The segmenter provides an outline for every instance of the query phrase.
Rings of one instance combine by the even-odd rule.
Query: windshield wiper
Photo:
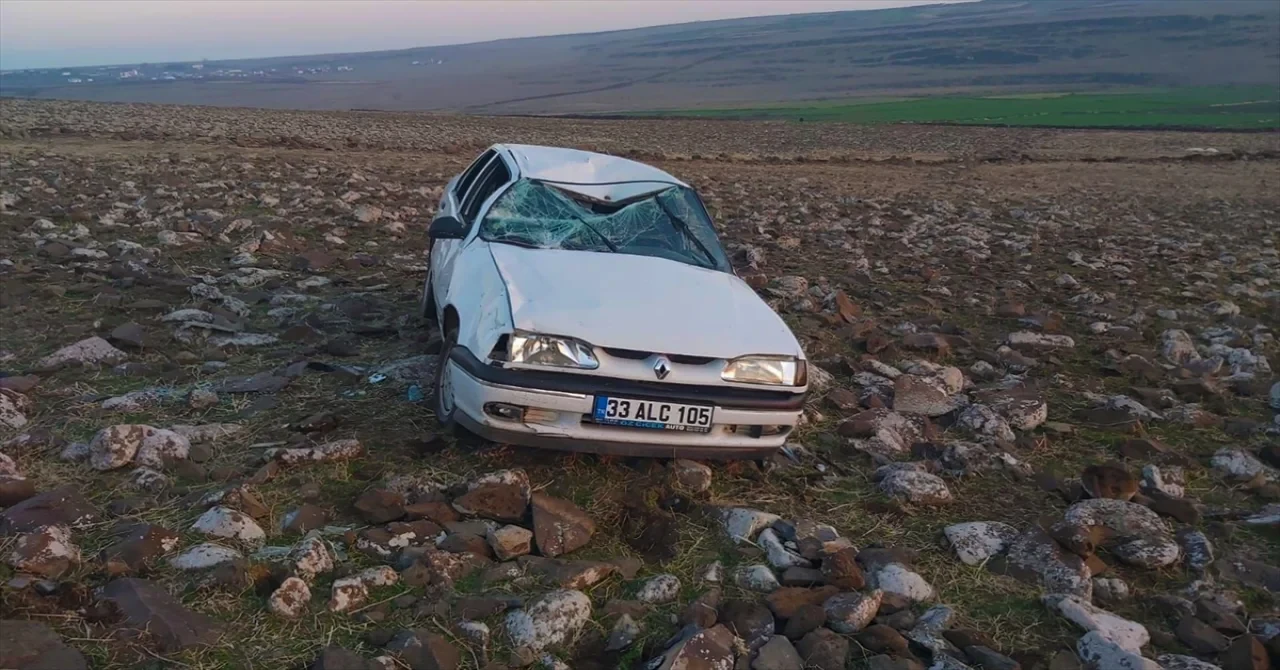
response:
[[[612,253],[619,253],[619,248],[597,229],[580,216],[574,214],[574,217],[587,229],[599,238]]]
[[[672,222],[674,227],[679,231],[688,239],[694,243],[705,259],[706,264],[701,266],[707,269],[718,269],[714,258],[709,251],[703,244],[693,233],[689,226],[682,218],[678,216],[662,201],[659,194],[654,196],[654,200]]]

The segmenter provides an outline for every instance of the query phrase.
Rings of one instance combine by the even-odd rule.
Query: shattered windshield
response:
[[[515,183],[496,201],[483,219],[479,233],[483,240],[540,248],[608,252],[660,257],[728,273],[730,266],[704,208],[691,189],[680,186],[670,186],[653,193],[617,203],[600,201],[558,188],[552,183],[526,179]]]

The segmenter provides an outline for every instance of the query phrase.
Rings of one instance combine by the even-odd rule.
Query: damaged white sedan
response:
[[[440,324],[443,346],[433,391],[434,412],[443,427],[459,426],[495,442],[620,455],[707,458],[758,458],[780,447],[798,423],[807,387],[805,354],[787,325],[733,272],[702,201],[688,185],[659,169],[621,158],[575,150],[521,145],[496,145],[448,184],[429,233],[433,245],[421,304],[424,315]]]

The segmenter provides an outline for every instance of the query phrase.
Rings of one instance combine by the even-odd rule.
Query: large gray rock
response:
[[[723,528],[734,543],[739,543],[753,539],[758,531],[781,519],[778,515],[747,508],[727,508],[720,511]]]
[[[169,559],[170,566],[178,570],[190,571],[205,570],[242,558],[243,554],[235,549],[212,543],[203,543],[185,550]]]
[[[1190,656],[1171,654],[1163,654],[1156,657],[1156,661],[1163,670],[1223,670],[1220,666],[1200,660]]]
[[[522,658],[534,654],[553,646],[572,643],[591,616],[591,601],[583,592],[572,590],[557,590],[544,595],[524,608],[511,611],[505,619],[505,630],[512,646]]]
[[[236,540],[254,546],[261,545],[265,540],[266,536],[263,530],[252,517],[237,510],[221,506],[216,506],[203,513],[192,526],[191,529],[212,537]]]
[[[534,538],[541,555],[548,557],[554,557],[572,552],[588,543],[596,529],[594,521],[581,508],[566,500],[556,498],[540,493],[533,493],[531,499]]]
[[[922,576],[907,566],[899,562],[890,562],[876,567],[867,572],[868,584],[871,588],[878,589],[886,593],[898,595],[912,602],[923,602],[932,600],[936,594],[932,585]]]
[[[954,395],[944,380],[934,376],[924,377],[905,373],[894,380],[894,389],[893,410],[900,413],[917,414],[934,417],[946,414],[964,405],[966,401],[963,395]]]
[[[1159,664],[1141,656],[1139,652],[1127,649],[1117,644],[1098,631],[1090,631],[1080,638],[1077,643],[1077,654],[1090,670],[1163,670]]]
[[[1000,522],[977,521],[954,524],[944,529],[944,535],[961,561],[968,565],[978,565],[992,557],[1004,553],[1019,534],[1013,526]]]
[[[648,604],[663,604],[674,600],[679,596],[680,580],[673,574],[662,574],[650,578],[642,585],[636,595],[636,600]]]
[[[1143,625],[1102,609],[1078,597],[1058,594],[1048,594],[1041,599],[1047,607],[1059,613],[1065,618],[1087,631],[1093,631],[1122,648],[1133,653],[1140,653],[1141,648],[1149,642],[1150,638],[1148,631]]]
[[[1211,466],[1229,480],[1237,482],[1247,482],[1260,476],[1269,481],[1276,481],[1278,477],[1276,469],[1267,465],[1245,450],[1224,448],[1215,453],[1211,460]]]
[[[1108,544],[1109,550],[1123,562],[1140,567],[1155,568],[1171,565],[1179,559],[1180,549],[1162,518],[1149,508],[1127,501],[1105,498],[1095,498],[1074,503],[1064,514],[1064,523],[1083,527],[1098,526],[1106,528],[1116,538]]]
[[[531,489],[527,474],[522,470],[503,470],[487,474],[469,483],[466,492],[453,501],[453,507],[462,514],[512,523],[519,523],[524,517],[531,500]]]
[[[126,353],[112,346],[107,340],[95,336],[80,341],[62,348],[40,360],[35,365],[35,370],[39,372],[52,371],[71,365],[95,366],[104,365],[113,365],[125,361],[128,357]]]
[[[1071,594],[1088,600],[1092,596],[1091,573],[1080,557],[1065,550],[1039,527],[1033,527],[1014,539],[1008,551],[1008,561],[1016,575],[1036,579],[1047,592]]]
[[[1195,347],[1194,340],[1185,330],[1177,329],[1168,329],[1161,334],[1161,353],[1166,359],[1175,364],[1182,365],[1200,359],[1200,355]]]
[[[27,414],[32,410],[32,404],[26,395],[7,389],[0,389],[0,427],[16,430],[24,427],[28,424]]]
[[[979,436],[1003,440],[1011,442],[1017,438],[1008,421],[991,407],[981,404],[972,404],[963,410],[957,418],[956,425]]]
[[[879,484],[880,491],[889,496],[903,498],[910,502],[925,505],[933,505],[946,503],[952,501],[952,496],[944,481],[937,476],[930,473],[916,470],[894,470],[886,474]]]
[[[803,670],[804,663],[789,639],[780,635],[775,635],[759,649],[751,666],[751,670]]]

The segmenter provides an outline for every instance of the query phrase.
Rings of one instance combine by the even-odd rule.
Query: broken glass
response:
[[[623,202],[600,201],[557,187],[554,183],[525,179],[514,183],[493,205],[483,219],[479,235],[487,241],[539,248],[619,253],[660,257],[727,272],[730,266],[703,207],[692,190],[682,186],[672,186]]]

